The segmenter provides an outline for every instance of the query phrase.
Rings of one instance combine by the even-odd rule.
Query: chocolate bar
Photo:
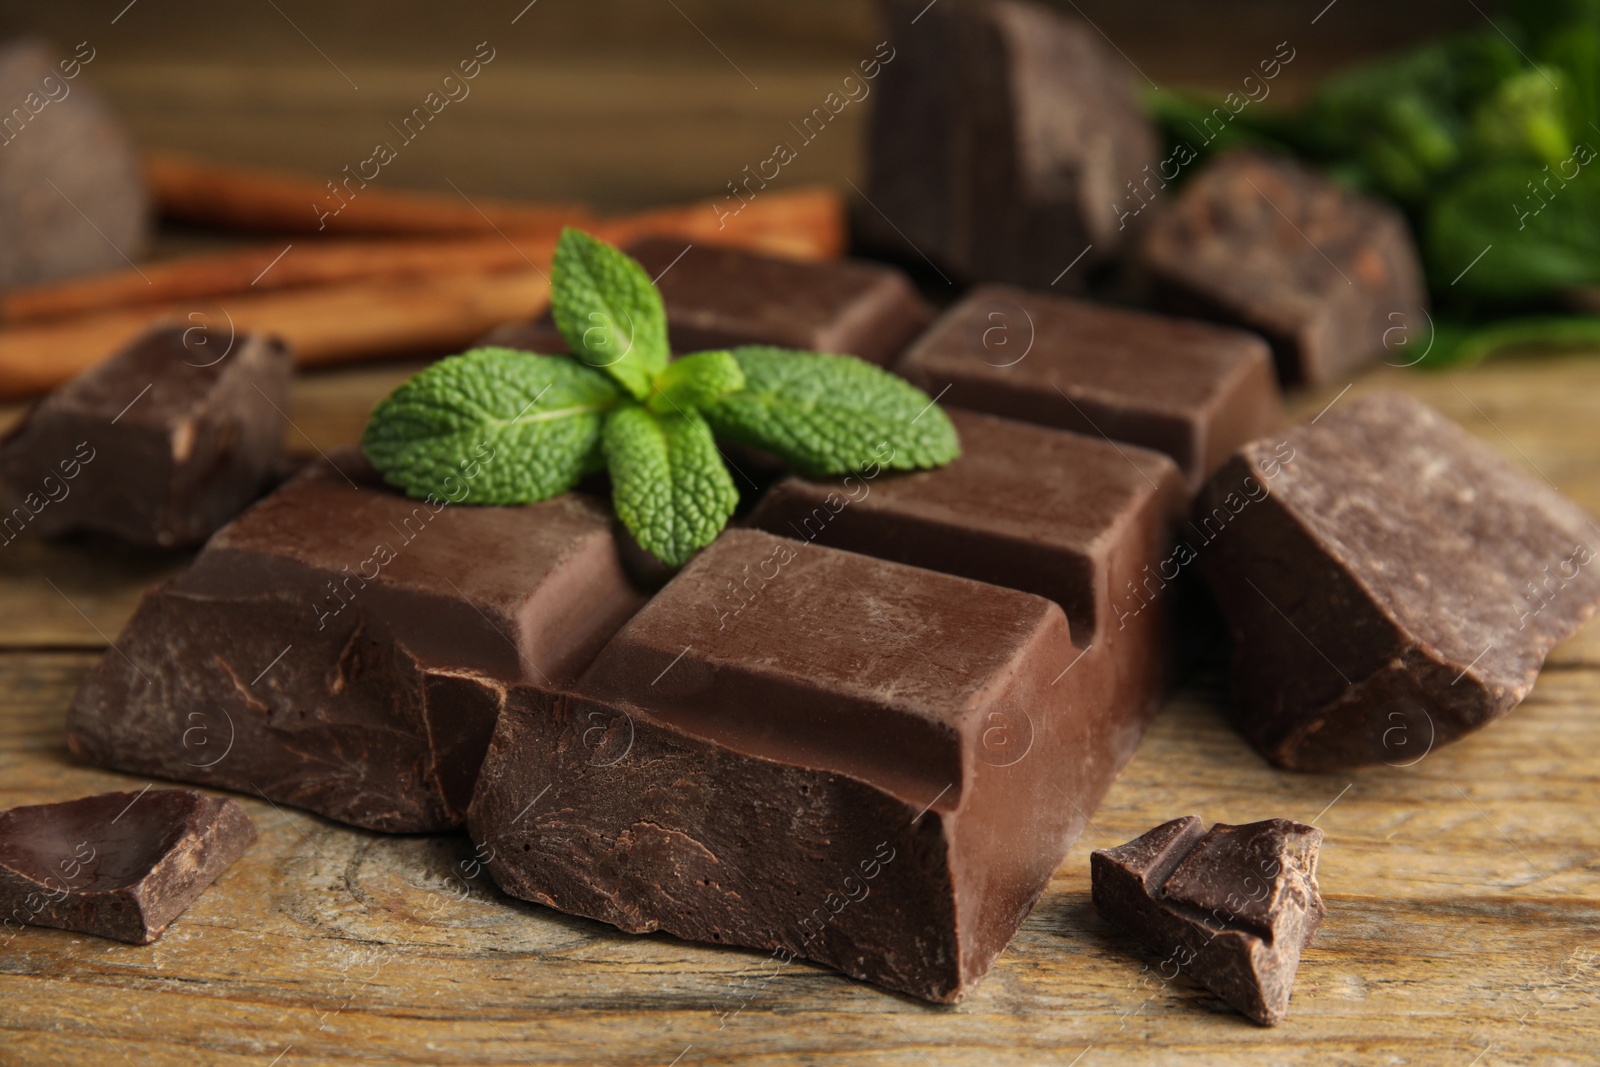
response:
[[[1092,897],[1096,910],[1162,955],[1162,976],[1186,973],[1248,1017],[1266,1026],[1284,1019],[1302,952],[1309,946],[1326,914],[1316,876],[1322,830],[1281,818],[1237,826],[1216,823],[1208,833],[1199,818],[1193,815],[1170,821],[1117,848],[1096,851],[1091,855]]]
[[[69,744],[78,756],[103,766],[258,794],[366,828],[402,832],[437,831],[460,824],[507,684],[527,677],[558,686],[575,679],[602,644],[644,600],[623,574],[609,510],[598,500],[575,493],[523,508],[454,506],[470,497],[472,481],[508,458],[490,451],[469,460],[428,500],[409,500],[383,487],[361,458],[349,452],[308,470],[215,535],[189,571],[146,595],[121,637],[84,679],[68,713]]]
[[[881,5],[892,51],[882,64],[866,150],[870,185],[858,220],[869,241],[909,257],[925,256],[966,281],[1008,281],[1034,287],[1080,288],[1092,267],[1115,253],[1130,233],[1118,205],[1133,183],[1148,180],[1158,163],[1158,134],[1136,101],[1132,70],[1090,25],[1033,3],[928,4],[923,0],[899,0]]]
[[[0,229],[0,290],[73,275],[124,269],[130,257],[141,256],[150,232],[150,208],[139,161],[130,136],[79,77],[98,54],[87,40],[71,51],[54,49],[39,41],[11,39],[0,43]]]
[[[47,926],[138,944],[153,943],[256,839],[256,829],[238,802],[186,790],[149,790],[141,792],[112,792],[62,802],[18,807],[0,812],[0,908],[8,935],[23,925]]]
[[[854,355],[882,365],[898,353],[932,320],[932,312],[900,270],[856,259],[822,263],[794,261],[675,239],[651,238],[634,243],[626,249],[658,283],[667,315],[671,348],[679,354],[754,344]],[[481,343],[549,354],[569,351],[548,311],[532,322],[506,324],[487,335]]]
[[[1312,422],[1246,446],[1217,474],[1193,520],[1210,540],[1199,552],[1202,570],[1230,621],[1234,637],[1234,686],[1242,732],[1266,757],[1285,767],[1310,771],[1374,763],[1407,764],[1507,713],[1527,696],[1550,649],[1576,631],[1600,603],[1600,530],[1580,508],[1527,475],[1432,409],[1399,393],[1380,393],[1336,403]]]
[[[1167,597],[1133,589],[1170,545],[1172,518],[1189,496],[1173,463],[1156,453],[976,414],[955,412],[964,455],[945,469],[902,476],[867,469],[839,484],[786,481],[752,519],[774,533],[731,530],[701,554],[612,640],[568,694],[524,686],[510,693],[468,819],[475,839],[495,853],[490,872],[508,893],[640,932],[659,929],[692,939],[771,950],[781,962],[801,956],[930,1001],[959,1000],[994,962],[1137,744],[1164,689]],[[923,568],[969,574],[1054,595],[1067,610],[1034,595]],[[917,567],[819,546],[820,541],[916,563]]]
[[[49,537],[83,529],[104,532],[140,546],[177,547],[198,544],[260,496],[284,470],[283,439],[291,361],[289,349],[278,339],[200,327],[162,326],[153,329],[36,403],[0,443],[0,479],[5,485],[5,512],[0,517],[0,536],[6,543],[25,532]]]
[[[900,359],[894,369],[944,403],[1157,449],[1174,458],[1195,489],[1240,445],[1266,432],[1282,419],[1282,406],[1266,343],[1244,331],[997,286],[979,288],[943,315]]]
[[[1419,256],[1404,217],[1388,204],[1353,192],[1299,163],[1253,151],[1226,153],[1203,166],[1145,229],[1139,241],[1138,257],[1154,284],[1158,300],[1176,311],[1245,326],[1266,336],[1273,345],[1280,376],[1285,383],[1319,383],[1347,375],[1390,347],[1416,342],[1420,347],[1430,328]]]

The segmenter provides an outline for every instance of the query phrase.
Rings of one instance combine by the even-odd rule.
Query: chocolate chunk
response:
[[[1380,393],[1336,404],[1312,423],[1248,445],[1217,474],[1194,520],[1213,540],[1199,551],[1203,571],[1230,621],[1235,640],[1234,685],[1243,733],[1265,756],[1288,768],[1315,770],[1380,762],[1407,764],[1507,713],[1527,695],[1550,648],[1576,631],[1600,603],[1600,530],[1580,508],[1528,476],[1429,407],[1398,393]]]
[[[691,939],[771,950],[783,961],[799,956],[925,999],[951,1002],[969,991],[1009,941],[1141,735],[1155,704],[1133,654],[1115,661],[1131,673],[1114,700],[1111,656],[1086,666],[1058,606],[1029,594],[752,531],[734,529],[699,555],[613,638],[569,694],[520,687],[509,694],[468,820],[476,840],[493,850],[492,875],[508,893],[639,932],[661,929]]]
[[[1237,826],[1215,824],[1208,833],[1199,818],[1193,815],[1170,821],[1117,848],[1095,851],[1091,856],[1092,900],[1100,914],[1132,933],[1155,952],[1165,954],[1161,972],[1186,973],[1248,1017],[1266,1026],[1284,1019],[1301,954],[1312,941],[1326,913],[1315,876],[1322,830],[1280,818]]]
[[[872,467],[839,482],[788,477],[773,487],[749,519],[751,525],[782,535],[1030,592],[1058,602],[1067,615],[1079,644],[1092,644],[1097,632],[1125,630],[1142,604],[1167,583],[1155,572],[1171,543],[1171,524],[1188,508],[1189,494],[1170,459],[1145,449],[950,408],[962,445],[962,456],[939,470],[897,475]]]
[[[27,531],[48,537],[82,529],[109,533],[137,545],[167,547],[197,545],[259,497],[281,473],[291,356],[283,342],[258,334],[229,335],[202,327],[158,326],[39,401],[0,444],[0,478],[5,484],[5,513],[0,518],[0,535],[6,542]]]
[[[1164,303],[1175,310],[1246,326],[1263,334],[1272,342],[1281,379],[1287,383],[1329,381],[1373,360],[1395,328],[1418,338],[1425,330],[1425,293],[1418,254],[1405,219],[1397,210],[1377,200],[1356,194],[1299,163],[1251,151],[1223,154],[1200,169],[1143,231],[1138,254]]]
[[[1283,416],[1267,345],[1257,336],[1238,330],[991,285],[977,290],[946,313],[900,360],[895,369],[944,403],[1140,445],[1171,455],[1196,488],[1240,445],[1275,426]]]
[[[887,266],[856,260],[819,263],[786,260],[729,248],[691,244],[677,239],[653,238],[634,243],[626,249],[657,282],[667,313],[671,346],[677,354],[755,344],[856,355],[876,363],[886,363],[926,326],[933,314],[902,272]],[[544,353],[561,353],[569,350],[548,311],[532,322],[507,324],[491,332],[480,342]]]
[[[1030,2],[926,5],[925,0],[897,0],[883,5],[891,51],[882,61],[867,148],[869,172],[868,208],[858,214],[870,240],[888,247],[920,253],[967,280],[1079,288],[1092,266],[1118,250],[1126,233],[1117,205],[1130,183],[1158,164],[1158,134],[1138,105],[1127,60],[1111,52],[1093,27]]]
[[[11,40],[0,44],[0,168],[0,289],[85,273],[120,269],[143,252],[149,234],[149,207],[139,162],[130,138],[80,77],[97,53],[86,41],[69,53],[32,40]]]
[[[21,925],[47,926],[138,944],[153,943],[256,839],[256,829],[238,802],[186,790],[153,790],[144,792],[111,792],[63,802],[17,807],[0,812],[0,908],[8,932]]]
[[[576,493],[524,508],[452,506],[449,499],[409,500],[383,488],[361,459],[346,453],[301,475],[215,535],[189,571],[147,595],[115,646],[84,679],[68,716],[72,751],[100,765],[258,794],[366,828],[402,832],[441,830],[460,824],[507,683],[528,677],[559,686],[578,676],[601,645],[644,600],[622,573],[609,510],[597,500]],[[472,480],[509,458],[490,454],[472,462],[443,489],[458,501],[469,496]]]

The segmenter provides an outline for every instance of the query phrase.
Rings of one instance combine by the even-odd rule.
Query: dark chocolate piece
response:
[[[1389,337],[1421,338],[1427,334],[1426,297],[1417,250],[1404,217],[1388,204],[1350,191],[1301,164],[1250,150],[1221,155],[1201,168],[1147,226],[1139,241],[1139,257],[1155,284],[1159,299],[1174,310],[1243,325],[1264,334],[1272,343],[1284,383],[1323,382],[1345,375],[1378,356]]]
[[[729,531],[693,560],[609,643],[569,697],[519,689],[510,698],[490,750],[469,819],[474,838],[495,854],[489,868],[503,890],[640,933],[662,928],[681,937],[800,955],[929,1000],[956,1000],[988,969],[1047,882],[1083,819],[1059,800],[1058,786],[1077,792],[1082,772],[1116,760],[1117,733],[1092,729],[1093,709],[1075,715],[1066,688],[1050,684],[1076,655],[1062,611],[1043,598],[750,531]],[[1024,756],[1004,766],[983,759],[984,733],[1010,724]]]
[[[644,600],[624,576],[607,507],[580,493],[525,507],[451,506],[449,499],[409,500],[382,487],[360,458],[347,454],[307,471],[215,535],[189,571],[147,595],[115,646],[85,678],[69,712],[69,740],[75,754],[104,766],[253,793],[371,829],[403,832],[440,830],[460,824],[507,683],[530,677],[559,687],[579,675],[602,644]],[[484,470],[512,459],[491,454],[473,461],[442,490],[461,501]]]
[[[608,644],[570,694],[515,688],[491,743],[469,820],[475,839],[495,852],[489,869],[506,892],[638,932],[660,929],[691,939],[774,950],[777,958],[804,957],[930,1001],[954,1001],[970,990],[1005,946],[1135,746],[1154,709],[1161,671],[1160,640],[1145,632],[1098,655],[1073,644],[1067,620],[1055,604],[1021,592],[752,531],[734,530],[700,554]],[[1113,540],[1133,545],[1161,534],[1126,529],[1146,520],[1164,532],[1168,512],[1146,500],[1121,502]],[[1143,457],[1157,481],[1179,487],[1172,465],[1153,455]],[[1160,628],[1154,610],[1129,629]]]
[[[882,365],[900,352],[932,319],[932,312],[899,269],[864,261],[802,262],[667,238],[647,238],[626,248],[657,281],[666,308],[671,346],[677,354],[755,344],[855,355]],[[548,311],[532,322],[507,324],[491,332],[480,342],[544,353],[561,353],[569,350]]]
[[[1199,818],[1193,815],[1170,821],[1119,847],[1091,853],[1092,897],[1097,911],[1166,957],[1161,966],[1188,974],[1243,1014],[1266,1026],[1284,1019],[1301,954],[1312,941],[1326,913],[1315,874],[1323,831],[1282,818],[1235,826],[1218,823],[1207,832]]]
[[[965,280],[1010,282],[1037,287],[1080,288],[1092,267],[1117,251],[1127,233],[1119,204],[1129,186],[1157,165],[1159,138],[1135,99],[1132,70],[1090,25],[1037,4],[1006,1],[989,4],[928,4],[923,0],[898,0],[883,5],[891,52],[881,65],[867,149],[869,172],[868,206],[857,213],[870,240],[910,256],[923,254]]]
[[[233,335],[202,327],[158,326],[39,401],[0,444],[0,478],[5,484],[5,512],[0,517],[0,538],[8,541],[27,531],[47,537],[84,529],[109,533],[137,545],[167,547],[197,545],[255,500],[281,475],[291,357],[283,342],[258,334]]]
[[[1234,682],[1242,731],[1265,756],[1286,767],[1311,771],[1373,763],[1407,764],[1509,712],[1528,694],[1550,649],[1576,631],[1600,603],[1600,531],[1585,512],[1428,407],[1399,393],[1379,393],[1337,403],[1311,423],[1247,446],[1217,474],[1194,519],[1213,539],[1200,553],[1203,572],[1227,615],[1235,637]]]
[[[138,944],[152,943],[256,840],[256,828],[238,802],[187,790],[151,790],[144,792],[111,792],[63,802],[18,807],[0,812],[0,906],[8,932],[21,925],[47,926]]]
[[[782,535],[1030,592],[1058,602],[1067,615],[1078,644],[1093,644],[1096,632],[1126,630],[1147,600],[1175,576],[1157,573],[1171,541],[1170,525],[1188,509],[1189,493],[1170,460],[1146,449],[950,408],[962,445],[962,456],[939,470],[898,475],[871,468],[841,481],[788,477],[773,487],[749,519],[750,524]]]
[[[1276,426],[1282,417],[1282,402],[1274,380],[1268,346],[1258,337],[1243,331],[997,286],[981,287],[949,311],[899,360],[895,369],[944,403],[1140,445],[1171,455],[1196,489],[1237,447]]]
[[[87,41],[72,51],[56,50],[36,40],[0,41],[0,226],[0,290],[78,274],[122,269],[143,252],[149,233],[149,206],[140,165],[130,137],[95,96],[81,75],[97,53]]]

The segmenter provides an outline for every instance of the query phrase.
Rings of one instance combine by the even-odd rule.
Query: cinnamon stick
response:
[[[313,288],[226,296],[216,303],[114,309],[63,321],[0,330],[0,398],[13,399],[44,392],[98,362],[155,321],[167,320],[229,332],[266,331],[285,338],[294,346],[297,364],[312,365],[413,354],[439,354],[464,348],[494,325],[536,314],[548,300],[547,265],[537,270],[527,268],[503,272],[367,280]],[[547,245],[534,260],[547,264],[553,248]]]
[[[338,177],[349,184],[296,172],[220,163],[174,153],[150,151],[144,155],[146,181],[160,215],[166,219],[221,228],[294,234],[371,235],[469,234],[518,229],[547,229],[564,225],[584,225],[592,219],[592,211],[580,204],[527,204],[488,198],[389,190],[344,174]]]
[[[13,290],[0,297],[0,323],[11,325],[46,321],[113,308],[159,307],[229,295],[376,279],[489,273],[530,269],[531,262],[546,267],[535,254],[558,236],[560,225],[546,225],[543,229],[454,238],[302,240],[283,246],[261,246],[189,256],[98,276]],[[771,193],[754,201],[737,216],[721,219],[710,204],[694,204],[587,222],[584,227],[606,240],[621,244],[645,235],[680,236],[688,242],[727,244],[806,260],[836,257],[845,242],[842,209],[836,194],[821,188]]]

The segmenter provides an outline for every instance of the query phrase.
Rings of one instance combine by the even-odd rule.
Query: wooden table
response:
[[[1055,1064],[1497,1064],[1592,1062],[1600,1043],[1600,831],[1594,812],[1600,777],[1600,625],[1557,650],[1526,705],[1487,731],[1403,765],[1330,775],[1291,774],[1268,767],[1228,726],[1225,687],[1205,676],[1177,693],[1010,947],[965,1004],[938,1009],[799,963],[766,982],[763,954],[688,944],[663,935],[638,937],[503,897],[484,877],[464,878],[472,848],[463,836],[400,837],[366,833],[246,796],[262,839],[154,945],[141,948],[31,927],[0,945],[0,1064],[306,1064],[340,1059],[407,1064],[681,1063]],[[1089,906],[1088,853],[1186,812],[1233,823],[1280,815],[1317,823],[1327,834],[1320,874],[1330,916],[1303,962],[1288,1021],[1272,1031],[1251,1025],[1186,978],[1164,980],[1156,956],[1136,951]],[[63,714],[77,680],[129,615],[139,592],[185,559],[113,553],[105,546],[18,543],[0,550],[0,807],[145,786],[145,780],[76,764],[65,749]],[[1497,364],[1440,377],[1386,369],[1296,400],[1302,415],[1379,386],[1398,386],[1442,408],[1513,460],[1600,513],[1600,359],[1577,357]],[[292,412],[301,451],[353,442],[370,404],[411,368],[387,367],[310,376],[297,383]]]
[[[616,931],[502,897],[484,877],[465,879],[466,839],[377,836],[244,797],[262,839],[153,946],[134,947],[36,928],[0,942],[0,1064],[283,1066],[340,1060],[412,1064],[1082,1064],[1443,1064],[1592,1063],[1600,1046],[1600,829],[1594,821],[1600,770],[1600,625],[1558,650],[1530,700],[1503,723],[1415,763],[1338,775],[1296,775],[1268,768],[1228,726],[1225,687],[1208,675],[1177,693],[1011,946],[965,1004],[937,1009],[798,963],[763,985],[765,956]],[[441,6],[431,0],[221,5],[192,0],[129,4],[90,13],[80,5],[6,4],[9,24],[100,50],[87,75],[147,144],[334,175],[484,38],[500,51],[468,102],[405,154],[386,181],[472,193],[584,198],[614,209],[717,194],[799,114],[805,114],[877,40],[867,0],[676,0]],[[1254,1027],[1184,978],[1164,981],[1157,957],[1135,951],[1088,906],[1088,852],[1185,812],[1234,823],[1277,815],[1315,821],[1328,832],[1321,875],[1330,917],[1303,963],[1289,1019],[1274,1031]],[[0,548],[0,807],[146,785],[145,780],[76,765],[64,748],[63,713],[79,677],[116,635],[145,587],[183,566],[186,557],[20,542]],[[1278,86],[1288,96],[1355,55],[1392,48],[1482,16],[1457,0],[1290,5],[1234,0],[1205,5],[1077,2],[1144,75],[1229,89],[1282,39],[1301,55]],[[1600,359],[1506,363],[1442,377],[1387,370],[1364,377],[1353,391],[1396,384],[1440,407],[1494,446],[1600,514]],[[294,386],[294,446],[305,452],[355,441],[369,405],[410,370],[386,367],[306,376]],[[785,174],[794,181],[859,179],[863,110],[854,108]],[[1339,394],[1343,382],[1296,403],[1312,414]]]

